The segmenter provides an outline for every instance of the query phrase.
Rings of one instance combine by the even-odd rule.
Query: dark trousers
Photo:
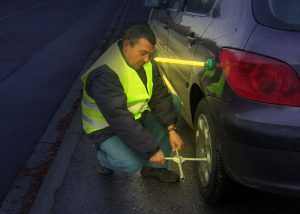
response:
[[[140,169],[141,167],[145,166],[159,168],[167,168],[167,163],[160,165],[154,165],[143,159],[136,153],[124,143],[122,142],[118,136],[114,136],[101,143],[100,148],[98,151],[97,157],[101,165],[105,167],[109,168],[113,170],[126,172],[133,173]],[[169,156],[171,152],[171,147],[169,141],[169,135],[166,129],[161,126],[156,119],[152,111],[147,114],[144,123],[145,128],[153,135],[158,145],[159,145],[165,156]],[[176,109],[177,117],[177,122],[180,115],[180,99],[177,95],[173,95],[173,103]]]

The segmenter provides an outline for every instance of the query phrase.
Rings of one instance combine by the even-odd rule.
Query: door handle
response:
[[[189,48],[190,48],[194,45],[195,45],[197,40],[194,36],[190,34],[190,35],[187,36],[188,42],[187,43]]]
[[[162,25],[165,30],[168,30],[169,26],[169,24],[167,23],[163,23]]]

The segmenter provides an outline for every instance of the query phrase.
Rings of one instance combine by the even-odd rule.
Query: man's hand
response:
[[[173,153],[177,148],[178,151],[181,150],[182,147],[184,143],[183,142],[183,141],[178,133],[174,130],[170,131],[169,132],[169,138],[170,144],[172,148]],[[170,127],[173,127],[171,126],[167,128],[170,129]]]
[[[164,159],[165,157],[162,151],[160,149],[159,151],[154,154],[154,155],[150,157],[149,162],[153,163],[154,164],[163,164],[165,163],[165,159]]]

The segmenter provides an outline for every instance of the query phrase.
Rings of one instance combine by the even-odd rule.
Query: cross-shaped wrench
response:
[[[173,157],[165,157],[165,160],[171,160],[178,164],[180,175],[180,179],[183,180],[184,180],[185,177],[184,176],[182,167],[182,163],[185,161],[205,161],[208,159],[204,158],[187,158],[180,156],[178,151],[176,148],[175,152],[176,150],[176,155]]]

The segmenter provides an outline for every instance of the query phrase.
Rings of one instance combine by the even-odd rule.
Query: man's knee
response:
[[[114,170],[126,172],[131,173],[133,173],[140,169],[142,165],[142,160],[125,144],[121,141],[119,137],[115,136],[113,136],[104,142],[100,145],[101,149],[99,150],[100,152],[98,156],[98,159],[102,165],[103,163],[104,167],[106,167],[110,168]]]
[[[142,166],[142,161],[139,160],[134,158],[130,158],[126,160],[120,160],[115,162],[115,166],[121,171],[129,173],[134,173],[139,170]]]

